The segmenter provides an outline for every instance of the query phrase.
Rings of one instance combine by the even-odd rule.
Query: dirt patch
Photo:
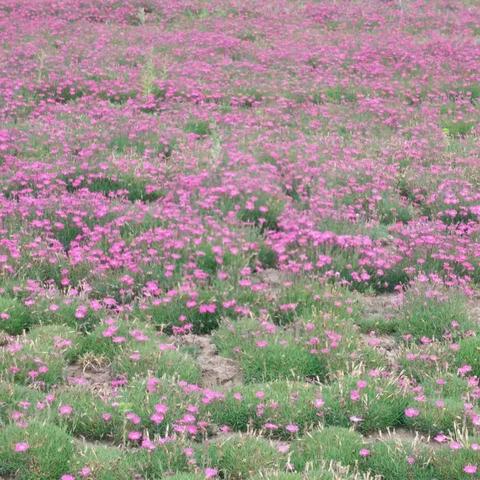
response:
[[[202,386],[210,388],[221,386],[226,386],[230,387],[242,384],[242,377],[240,369],[237,363],[233,360],[225,357],[219,356],[217,350],[210,337],[197,335],[187,335],[180,338],[183,345],[189,345],[197,347],[199,351],[197,358],[202,374]]]
[[[398,294],[384,294],[386,295],[368,296],[363,296],[362,301],[365,315],[369,317],[374,317],[381,316],[388,320],[392,319],[398,309],[402,304],[403,300],[403,296]]]
[[[388,335],[373,335],[361,334],[360,336],[362,344],[369,347],[373,348],[381,354],[386,360],[388,364],[392,367],[398,366],[398,359],[402,351],[401,346],[397,340],[393,337]]]
[[[385,440],[390,440],[397,441],[403,443],[412,445],[417,444],[422,444],[427,445],[432,448],[441,448],[442,444],[433,440],[432,438],[426,435],[422,435],[417,432],[410,431],[404,428],[398,428],[400,429],[389,430],[382,432],[377,433],[366,437],[367,442],[373,442]]]
[[[468,300],[468,307],[470,315],[473,321],[477,323],[478,324],[480,324],[480,292],[476,291],[475,291],[474,295]]]
[[[112,386],[112,381],[114,377],[109,366],[103,366],[83,365],[79,363],[66,366],[66,383],[70,385],[77,385],[82,386],[94,392],[104,400],[107,400],[114,395],[114,390]]]
[[[257,273],[257,276],[261,281],[266,283],[273,287],[274,286],[283,286],[284,283],[290,279],[289,275],[285,272],[276,269],[270,268]]]
[[[13,337],[9,336],[9,335],[2,331],[0,331],[0,347],[3,347],[7,345],[13,341]],[[0,478],[1,480],[1,476]]]

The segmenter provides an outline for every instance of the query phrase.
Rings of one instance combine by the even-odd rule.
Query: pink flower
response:
[[[146,438],[142,441],[141,447],[147,450],[151,451],[155,449],[156,448],[155,445],[150,439]]]
[[[475,474],[477,471],[477,466],[472,464],[467,464],[463,469],[464,472],[468,474]]]
[[[128,435],[128,439],[132,441],[135,441],[139,440],[142,436],[141,432],[135,431],[130,431]]]
[[[442,443],[448,440],[448,437],[443,434],[439,433],[434,438],[435,441],[439,443]]]
[[[166,414],[168,410],[168,406],[166,404],[158,403],[160,404],[156,404],[154,408],[156,413],[165,415]]]
[[[85,317],[87,314],[88,310],[86,306],[83,305],[79,305],[75,312],[75,316],[77,319],[81,319]]]
[[[79,471],[79,475],[82,477],[88,477],[92,472],[90,467],[86,466]]]
[[[162,423],[164,419],[165,418],[163,414],[157,413],[153,413],[150,417],[150,419],[153,423],[158,424]]]
[[[472,368],[471,366],[466,364],[459,368],[458,367],[457,373],[461,376],[463,377],[464,376],[472,370]]]
[[[357,390],[352,390],[350,393],[350,398],[352,401],[356,401],[360,400],[360,392]]]
[[[102,415],[102,419],[106,422],[110,421],[112,417],[113,416],[109,413],[103,413]]]
[[[132,412],[130,412],[126,414],[126,417],[132,424],[137,425],[141,422],[141,418],[136,414]]]
[[[288,432],[292,433],[296,433],[300,430],[299,429],[298,425],[294,424],[288,424],[285,428]]]
[[[366,457],[370,455],[370,451],[367,449],[364,448],[359,451],[359,455],[362,457]]]
[[[405,410],[404,412],[406,416],[410,418],[416,417],[419,415],[420,411],[412,407],[410,407],[406,409]]]
[[[278,425],[275,424],[270,422],[268,422],[264,424],[264,428],[268,430],[276,430],[278,429]]]
[[[28,450],[29,448],[29,444],[26,442],[19,442],[17,443],[16,443],[14,448],[15,452],[24,452]]]
[[[359,423],[363,421],[363,418],[356,416],[350,416],[349,418],[351,422],[355,423]]]
[[[204,471],[205,477],[206,478],[212,478],[218,475],[218,470],[215,468],[206,467]]]
[[[277,450],[279,453],[283,453],[284,454],[288,452],[290,447],[288,444],[280,444],[279,446],[278,444]]]
[[[65,474],[61,476],[61,480],[75,480],[75,477],[73,475],[67,474]]]
[[[58,409],[59,414],[62,416],[69,416],[73,411],[73,410],[72,406],[65,404],[66,405],[61,405]]]

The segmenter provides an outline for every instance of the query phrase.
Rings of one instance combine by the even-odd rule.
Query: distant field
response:
[[[210,478],[232,480],[445,480],[480,479],[480,3],[476,0],[0,0],[0,480],[189,480]]]

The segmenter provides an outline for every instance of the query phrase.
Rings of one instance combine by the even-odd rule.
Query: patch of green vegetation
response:
[[[476,124],[473,122],[462,120],[443,120],[441,123],[441,127],[448,136],[455,138],[459,138],[464,137],[469,134]]]
[[[103,100],[107,100],[111,103],[117,105],[124,105],[129,101],[127,100],[135,99],[137,95],[137,91],[133,90],[129,90],[131,91],[114,93],[106,92],[100,92],[98,95],[99,98]]]
[[[267,230],[279,230],[279,226],[278,221],[284,207],[284,202],[272,198],[261,192],[256,194],[253,199],[250,199],[250,205],[246,205],[238,211],[238,219],[244,222],[252,223],[263,232]]]
[[[201,137],[210,135],[213,132],[210,126],[210,122],[208,120],[196,119],[191,119],[187,121],[184,127],[184,131],[187,133],[193,133]]]
[[[460,347],[456,355],[456,361],[458,366],[469,365],[471,368],[471,374],[480,378],[480,337],[478,336],[466,338],[460,341]]]
[[[164,196],[162,191],[147,192],[147,181],[139,177],[134,177],[122,176],[115,179],[107,177],[102,177],[92,180],[88,185],[89,190],[93,192],[99,192],[107,196],[119,190],[124,190],[128,191],[127,198],[133,202],[137,201],[152,202]]]
[[[292,454],[292,462],[297,471],[303,471],[307,467],[309,469],[321,467],[324,463],[339,462],[344,466],[353,465],[359,460],[359,453],[363,445],[363,440],[360,434],[350,429],[339,427],[327,427],[320,430],[307,433],[305,436],[295,441],[291,446]]]
[[[428,285],[408,289],[405,295],[405,300],[399,316],[398,324],[398,332],[402,334],[412,334],[415,338],[426,337],[439,339],[448,331],[456,330],[463,331],[467,330],[473,326],[472,321],[468,312],[466,302],[465,296],[459,291],[452,290],[448,291],[442,288],[438,288],[432,285]],[[453,326],[458,324],[458,328]]]
[[[167,376],[171,376],[190,383],[195,384],[199,383],[201,378],[201,373],[199,368],[192,357],[185,353],[176,350],[170,351],[163,351],[159,348],[158,341],[154,342],[145,342],[133,345],[129,348],[123,349],[121,353],[115,357],[112,366],[113,372],[118,375],[126,375],[129,379],[137,375],[140,376],[147,371],[158,377]]]
[[[339,104],[344,103],[355,103],[357,100],[357,90],[351,87],[344,87],[339,85],[332,87],[328,87],[322,90],[313,93],[312,98],[312,103],[320,105],[320,104],[329,103]]]
[[[69,465],[74,452],[73,439],[60,428],[54,425],[33,420],[25,429],[13,424],[8,425],[0,430],[0,475],[9,476],[23,480],[36,480],[40,478],[47,480],[58,480],[61,476],[69,471]],[[20,449],[25,451],[15,451]]]
[[[54,412],[54,421],[68,432],[73,435],[82,437],[88,440],[100,440],[111,439],[115,432],[120,432],[122,428],[123,422],[119,411],[104,401],[96,394],[82,387],[68,387],[60,391],[56,396],[56,400],[53,406]],[[68,414],[61,414],[59,409],[65,405],[71,407],[72,411]]]
[[[441,407],[437,406],[434,401],[425,402],[418,406],[418,416],[405,419],[405,424],[413,430],[426,433],[433,436],[440,432],[445,433],[454,432],[456,428],[463,424],[464,412],[464,402],[456,399],[445,398]]]
[[[386,439],[388,440],[375,442],[371,448],[368,456],[360,460],[360,468],[370,471],[373,475],[381,475],[383,479],[395,480],[413,479],[420,480],[430,480],[436,477],[432,467],[433,451],[429,448],[419,442],[404,442]]]
[[[0,330],[12,335],[17,335],[28,329],[33,323],[33,319],[27,307],[21,303],[18,299],[5,296],[0,296]]]
[[[225,398],[214,401],[204,407],[205,413],[216,425],[227,425],[235,431],[245,431],[249,429],[262,430],[273,437],[282,438],[290,438],[291,434],[285,429],[288,424],[296,424],[301,432],[314,428],[323,422],[320,411],[315,405],[315,400],[321,397],[319,388],[307,383],[284,381],[275,381],[262,384],[252,384],[231,389],[225,393]],[[265,427],[269,423],[276,425],[276,429],[270,430]],[[264,414],[258,416],[259,407]]]
[[[274,469],[278,469],[284,462],[283,455],[268,441],[260,437],[256,437],[248,435],[236,434],[224,440],[219,440],[211,443],[206,449],[206,454],[203,463],[210,466],[216,467],[222,478],[229,479],[238,479],[238,480],[250,478],[253,474],[257,474]]]
[[[358,387],[359,377],[349,376],[327,386],[322,392],[325,403],[324,417],[326,425],[348,427],[355,425],[360,432],[365,434],[380,430],[401,426],[404,422],[404,410],[408,405],[408,397],[404,395],[394,379],[385,379],[379,378],[365,380],[363,389]]]
[[[305,347],[293,343],[289,344],[283,344],[289,340],[281,340],[277,343],[269,343],[268,341],[266,346],[258,347],[254,344],[248,349],[243,350],[240,360],[245,382],[249,383],[262,382],[276,380],[283,380],[312,379],[320,381],[324,380],[326,376],[326,367],[325,360],[322,356],[309,353]]]

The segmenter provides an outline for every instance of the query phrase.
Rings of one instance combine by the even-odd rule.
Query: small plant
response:
[[[456,355],[456,360],[458,367],[463,367],[461,366],[467,365],[471,367],[471,374],[475,376],[480,377],[480,337],[478,336],[466,338],[460,341],[460,348]]]
[[[28,309],[17,299],[5,296],[0,296],[0,330],[13,335],[20,334],[32,325],[33,321]]]
[[[474,446],[480,444],[480,438],[470,438],[466,437],[462,442],[454,441],[455,448],[444,447],[436,451],[432,462],[434,477],[440,480],[448,480],[453,478],[461,480],[467,480],[475,478],[478,468],[478,449]]]
[[[58,425],[64,428],[73,435],[82,437],[89,440],[100,440],[112,438],[115,432],[119,432],[122,427],[122,420],[118,411],[113,408],[96,394],[81,387],[71,387],[61,391],[57,396],[56,401],[52,408],[55,412],[55,420]]]
[[[0,350],[0,368],[5,372],[9,372],[14,381],[20,384],[30,384],[47,387],[63,382],[63,373],[65,365],[65,355],[73,341],[74,335],[70,329],[57,326],[35,327],[26,337],[21,344],[16,344],[16,348]]]
[[[136,375],[141,375],[148,371],[153,373],[156,377],[169,376],[193,383],[199,383],[201,376],[200,370],[195,361],[190,355],[176,350],[167,350],[163,351],[158,341],[154,342],[149,342],[133,345],[129,348],[122,351],[114,358],[112,365],[112,371],[118,375],[125,375],[129,378],[133,378]],[[167,340],[165,346],[170,348]]]
[[[97,480],[127,480],[128,476],[128,472],[124,468],[129,459],[130,453],[123,451],[116,447],[103,445],[86,445],[78,448],[71,462],[71,470],[75,472],[89,471],[91,476]]]
[[[260,193],[249,198],[244,207],[239,210],[238,215],[239,220],[243,222],[253,223],[257,227],[263,232],[267,230],[279,230],[279,219],[284,207],[284,202],[277,200],[273,200],[269,198],[264,193]]]
[[[212,132],[209,121],[200,119],[191,119],[184,125],[184,131],[187,133],[193,133],[201,137],[203,136],[207,136]]]
[[[455,138],[464,137],[469,134],[474,127],[476,123],[463,120],[454,121],[456,120],[444,120],[441,124],[442,128],[447,135]]]
[[[403,442],[392,439],[388,439],[376,442],[369,448],[369,452],[367,456],[360,460],[360,468],[370,471],[373,475],[381,475],[382,478],[394,480],[414,479],[419,480],[429,480],[436,477],[432,467],[433,450],[414,439],[410,442]]]
[[[204,464],[216,468],[221,476],[226,479],[246,479],[255,473],[267,472],[273,469],[278,469],[284,461],[283,456],[272,444],[263,438],[237,434],[232,436],[225,440],[219,440],[206,447],[206,458],[203,460]]]
[[[58,480],[62,474],[69,472],[69,465],[74,452],[73,442],[72,438],[57,426],[33,420],[25,429],[13,424],[8,425],[0,431],[0,475],[11,476],[24,479],[33,479]]]
[[[338,104],[345,102],[351,103],[355,103],[357,100],[357,94],[355,90],[356,89],[344,87],[339,85],[334,87],[329,87],[322,91],[316,92],[312,95],[312,100],[314,104],[322,104],[326,102]]]
[[[383,224],[390,224],[398,222],[407,223],[413,218],[414,213],[412,207],[404,204],[401,200],[392,195],[390,196],[384,195],[380,201],[376,204],[376,208],[380,222]]]
[[[370,378],[347,377],[327,387],[322,392],[325,403],[324,418],[326,425],[349,427],[353,426],[361,432],[366,433],[398,427],[404,423],[404,411],[408,404],[408,397],[401,390],[394,379]]]
[[[244,376],[245,382],[249,383],[262,382],[276,380],[292,380],[308,378],[316,379],[320,381],[324,380],[326,375],[326,363],[323,356],[309,353],[303,346],[293,344],[275,343],[265,341],[265,345],[257,346],[253,345],[241,355],[240,360]]]
[[[333,461],[338,462],[345,466],[354,465],[360,458],[359,453],[363,446],[363,440],[361,435],[353,430],[340,427],[327,427],[320,430],[308,433],[303,437],[292,444],[292,461],[297,471],[303,471],[307,465],[309,469],[318,467]]]
[[[445,433],[453,432],[455,427],[463,424],[465,415],[463,402],[455,399],[446,398],[434,401],[431,400],[415,407],[411,411],[415,415],[408,415],[408,410],[405,419],[405,424],[413,430],[426,433],[433,436],[440,432]]]
[[[17,409],[21,402],[24,402],[26,412],[31,413],[35,410],[37,403],[43,400],[44,395],[37,390],[21,385],[16,384],[12,382],[0,381],[0,429],[7,425],[10,421],[10,414]]]
[[[465,296],[459,291],[454,290],[446,291],[443,287],[430,284],[414,284],[405,294],[405,300],[398,324],[399,333],[412,335],[416,338],[426,337],[439,339],[448,331],[465,331],[473,326],[466,305]]]
[[[225,398],[214,401],[205,407],[205,412],[216,425],[227,425],[235,431],[245,431],[250,428],[263,431],[267,434],[279,438],[291,438],[291,434],[287,429],[287,425],[295,425],[300,433],[315,427],[323,422],[323,411],[320,391],[312,385],[298,382],[278,381],[261,384],[253,384],[231,390],[225,394]]]

